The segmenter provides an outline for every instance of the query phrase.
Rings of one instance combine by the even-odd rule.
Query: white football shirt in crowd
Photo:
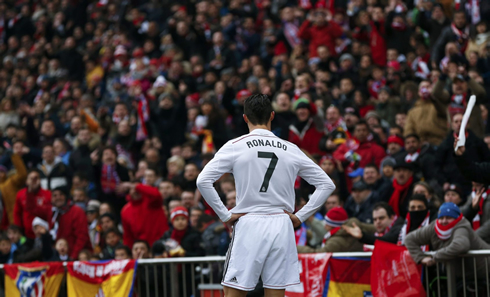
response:
[[[309,201],[296,215],[302,222],[312,215],[324,204],[326,200],[335,189],[335,185],[324,171],[295,145],[276,136],[270,131],[262,129],[255,129],[251,133],[229,141],[217,152],[215,156],[204,168],[197,179],[197,186],[205,200],[213,209],[223,222],[228,221],[233,213],[249,213],[264,214],[283,213],[283,211],[294,212],[295,198],[294,184],[298,175],[316,188]],[[225,207],[212,184],[225,173],[232,173],[235,179],[236,193],[236,207],[230,210]]]

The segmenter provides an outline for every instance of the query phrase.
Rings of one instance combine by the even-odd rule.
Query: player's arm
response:
[[[231,218],[232,214],[226,207],[221,200],[216,190],[212,184],[221,177],[224,173],[228,173],[232,171],[234,157],[232,144],[229,142],[219,150],[211,161],[206,165],[197,178],[197,186],[203,197],[223,222],[227,222]]]
[[[303,153],[299,151],[300,159],[300,168],[298,175],[304,179],[310,184],[316,187],[316,189],[308,202],[301,210],[296,213],[296,216],[302,223],[311,216],[325,203],[327,199],[335,189],[335,185],[325,172],[315,163]]]

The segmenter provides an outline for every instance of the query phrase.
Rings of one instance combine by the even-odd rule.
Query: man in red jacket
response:
[[[130,191],[126,198],[128,202],[123,208],[121,212],[121,218],[124,232],[123,235],[123,243],[127,246],[132,246],[135,241],[140,240],[147,241],[151,247],[155,241],[162,237],[165,232],[169,229],[168,222],[163,209],[163,199],[156,187],[140,184],[126,182],[119,185],[119,191]]]
[[[335,39],[341,37],[343,33],[341,27],[334,22],[327,20],[326,14],[322,11],[317,11],[310,14],[307,20],[303,22],[299,30],[298,35],[301,39],[305,40],[309,40],[309,58],[318,57],[317,48],[321,45],[326,45],[334,56],[336,55],[335,46]]]
[[[28,173],[26,183],[27,187],[21,190],[17,193],[14,209],[14,224],[24,229],[25,236],[30,239],[34,239],[35,235],[32,229],[32,222],[35,217],[39,217],[48,222],[50,218],[49,213],[51,209],[51,191],[42,189],[40,185],[40,175],[37,170],[33,170]]]
[[[295,104],[295,107],[297,119],[289,126],[289,135],[288,140],[302,149],[313,155],[324,155],[324,152],[320,150],[319,143],[324,135],[322,131],[317,130],[312,114],[312,105],[306,98],[299,98]]]
[[[370,134],[367,122],[361,120],[355,125],[353,137],[340,145],[332,156],[343,163],[350,162],[351,165],[357,165],[362,168],[369,164],[374,163],[379,168],[381,161],[386,155],[385,150],[370,139]]]
[[[55,241],[63,237],[68,242],[69,252],[69,257],[73,259],[78,259],[78,253],[84,249],[92,250],[88,229],[88,225],[86,215],[83,209],[75,205],[73,205],[71,201],[68,201],[68,189],[65,187],[59,187],[52,190],[52,209],[50,209],[50,233]]]

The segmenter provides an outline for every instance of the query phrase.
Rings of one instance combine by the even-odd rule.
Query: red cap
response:
[[[320,160],[318,164],[320,165],[326,160],[330,160],[333,164],[334,167],[336,167],[336,164],[334,159],[332,155],[330,154],[326,154],[328,155],[323,156]]]
[[[404,147],[404,140],[401,136],[397,135],[392,135],[388,137],[387,142],[388,144],[393,143],[397,143],[402,147]]]
[[[343,207],[337,206],[328,211],[328,212],[325,216],[326,225],[334,227],[339,227],[343,224],[348,220],[348,216]]]
[[[179,216],[183,216],[187,219],[189,218],[189,214],[187,208],[186,208],[182,206],[177,206],[179,207],[174,208],[171,213],[170,218],[171,218],[171,222],[173,222],[175,218]]]
[[[399,62],[397,61],[390,61],[387,63],[387,67],[389,68],[393,68],[397,71],[401,71],[400,70],[401,67]]]
[[[133,54],[132,54],[134,58],[139,58],[144,56],[144,54],[143,49],[139,48],[136,48],[133,52]]]
[[[238,98],[247,97],[251,96],[253,94],[247,89],[243,89],[238,92],[236,97]]]

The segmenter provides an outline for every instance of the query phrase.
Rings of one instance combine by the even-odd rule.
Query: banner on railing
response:
[[[331,256],[331,253],[319,253],[315,254],[299,254],[300,281],[299,285],[287,288],[285,297],[315,297],[320,296],[323,294],[327,269],[327,264]]]
[[[371,263],[369,259],[355,258],[330,258],[328,265],[329,269],[323,296],[332,297],[352,296],[367,297],[372,297],[371,290]]]
[[[52,262],[50,263],[30,263],[6,265],[4,266],[5,278],[5,296],[13,297],[36,296],[57,296],[65,272],[62,262]]]
[[[67,283],[68,297],[98,296],[96,297],[108,296],[115,297],[132,296],[135,274],[137,265],[135,260],[121,260],[117,261],[78,262],[71,262],[67,263]]]
[[[372,270],[371,274],[372,278],[372,287],[374,295],[382,297],[397,296],[405,296],[409,297],[426,296],[421,280],[421,267],[418,267],[411,257],[406,247],[397,245],[377,240],[371,260],[372,266]]]

